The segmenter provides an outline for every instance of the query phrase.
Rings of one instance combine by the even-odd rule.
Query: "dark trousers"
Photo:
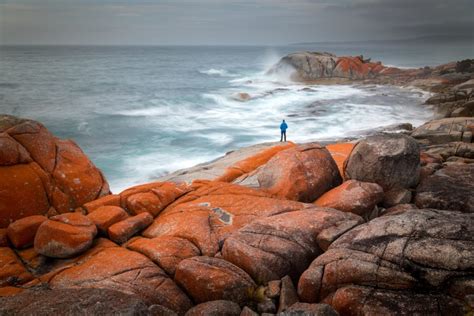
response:
[[[283,140],[283,138],[286,143],[286,131],[281,131],[281,138],[280,142],[284,141]]]

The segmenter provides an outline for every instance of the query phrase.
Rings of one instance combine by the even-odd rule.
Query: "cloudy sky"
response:
[[[302,42],[341,41],[356,41],[412,38],[428,36],[469,38],[473,41],[474,19],[474,0],[275,0],[82,0],[0,0],[0,44],[58,44],[149,45],[244,44],[268,44],[273,45]]]

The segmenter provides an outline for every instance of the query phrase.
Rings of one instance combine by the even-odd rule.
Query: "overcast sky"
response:
[[[378,40],[412,38],[426,36],[453,36],[473,39],[474,21],[474,0],[265,0],[69,0],[0,0],[0,44],[60,44],[149,45],[242,44],[268,44],[273,45],[302,42]]]

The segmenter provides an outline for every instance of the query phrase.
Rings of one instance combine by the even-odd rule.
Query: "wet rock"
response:
[[[96,225],[85,216],[79,213],[68,213],[51,217],[49,220],[43,222],[39,227],[36,234],[34,242],[34,247],[37,252],[45,256],[55,258],[70,258],[79,254],[90,248],[92,244],[93,239],[97,233]]]
[[[231,301],[221,300],[217,300],[215,301],[211,301],[199,304],[190,309],[186,314],[186,316],[237,316],[241,315],[241,311],[240,306],[236,303]]]
[[[290,212],[255,220],[230,236],[225,240],[222,250],[224,259],[233,263],[247,272],[259,283],[265,283],[272,280],[277,280],[288,274],[296,282],[299,276],[316,256],[322,253],[321,247],[325,247],[346,231],[362,223],[362,218],[350,213],[345,213],[335,210],[315,207],[314,209]]]
[[[325,192],[341,183],[341,178],[335,162],[332,158],[328,150],[317,144],[306,144],[279,152],[269,161],[266,164],[244,179],[237,181],[242,185],[246,185],[246,182],[254,183],[250,178],[257,179],[259,188],[279,197],[292,200],[304,202],[312,202]]]
[[[199,249],[191,242],[182,238],[170,236],[163,236],[151,239],[143,238],[138,238],[129,242],[126,246],[129,249],[143,254],[158,265],[170,275],[174,275],[176,267],[182,260],[200,255]]]
[[[115,206],[103,206],[98,208],[93,212],[86,216],[97,226],[98,231],[106,236],[108,228],[114,224],[123,220],[127,218],[128,214],[121,207]]]
[[[285,311],[291,306],[299,301],[299,299],[294,286],[290,277],[288,276],[284,276],[286,277],[282,278],[281,292],[279,302],[278,314]]]
[[[335,241],[324,254],[315,259],[301,277],[298,284],[298,294],[302,301],[311,303],[321,301],[331,304],[342,314],[351,314],[349,307],[358,315],[357,311],[367,305],[374,308],[380,304],[387,307],[389,311],[412,310],[406,306],[411,304],[414,312],[429,302],[454,302],[446,285],[460,278],[472,279],[474,248],[474,215],[456,212],[421,209],[391,213],[354,228]],[[362,287],[365,294],[358,294],[346,304],[348,294],[337,293],[349,284]],[[368,295],[380,295],[384,296],[369,303],[363,300]],[[424,297],[424,293],[430,293],[435,296]],[[409,302],[403,298],[412,296]],[[385,291],[395,294],[384,295]],[[438,309],[436,304],[428,304]],[[362,300],[367,303],[359,304]]]
[[[143,255],[112,244],[100,247],[97,249],[93,248],[72,264],[57,269],[42,277],[51,289],[79,288],[100,288],[116,290],[122,292],[136,295],[147,305],[155,304],[164,306],[181,315],[191,308],[191,301],[173,281],[167,276],[165,272]]]
[[[408,188],[416,185],[419,179],[420,165],[420,154],[418,145],[414,139],[408,136],[399,134],[382,134],[368,137],[358,142],[354,148],[344,167],[345,178],[367,182],[377,183],[386,191],[397,188]]]
[[[175,277],[175,281],[189,293],[195,302],[199,303],[217,300],[231,300],[243,307],[250,299],[249,295],[256,286],[253,280],[242,270],[231,263],[224,260],[210,257],[193,257],[180,262],[176,269]]]
[[[16,221],[9,225],[7,231],[8,237],[10,241],[14,247],[19,249],[28,247],[33,245],[34,239],[39,226],[48,219],[45,216],[37,215],[23,218]]]
[[[375,183],[370,183],[354,180],[350,180],[327,192],[315,201],[316,206],[334,208],[344,212],[349,212],[363,216],[372,211],[376,205],[382,201],[384,197],[384,193],[382,187]]]
[[[474,213],[474,164],[455,164],[445,167],[428,176],[421,182],[416,191],[415,202],[418,207],[423,208],[431,208],[451,210]]]
[[[144,212],[132,217],[127,218],[110,226],[108,229],[108,234],[110,239],[115,242],[120,244],[125,242],[134,235],[146,228],[153,222],[153,217],[148,212]]]
[[[339,315],[330,305],[326,304],[317,304],[299,303],[295,303],[283,312],[278,314],[278,316],[303,316],[301,315],[308,316],[337,316]]]
[[[466,117],[458,117],[454,118],[446,118],[438,120],[435,120],[428,122],[414,130],[411,136],[417,139],[422,139],[428,141],[429,144],[441,144],[451,142],[455,142],[462,141],[464,132],[471,132],[467,129],[467,125],[474,124],[474,118]]]

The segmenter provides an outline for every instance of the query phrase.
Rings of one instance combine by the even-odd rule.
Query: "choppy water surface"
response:
[[[171,171],[188,167],[217,157],[232,149],[261,142],[279,140],[279,125],[282,118],[286,119],[289,125],[288,138],[294,141],[305,141],[358,135],[359,131],[399,122],[410,122],[417,126],[432,117],[430,110],[420,104],[427,96],[421,91],[382,86],[311,86],[296,84],[282,77],[268,77],[264,72],[283,55],[302,48],[288,47],[273,48],[257,47],[2,47],[0,51],[0,112],[39,120],[60,137],[74,139],[106,175],[114,192],[134,184],[145,182]],[[238,99],[238,93],[247,93],[251,98],[244,102]],[[404,66],[403,61],[389,58],[390,62]]]

